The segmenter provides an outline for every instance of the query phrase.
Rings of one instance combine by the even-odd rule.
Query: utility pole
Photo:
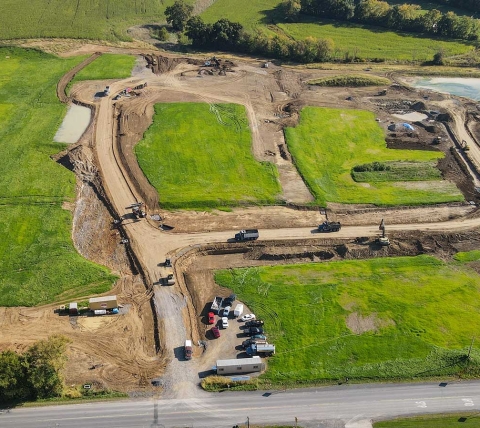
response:
[[[247,418],[247,428],[250,428],[249,419],[248,415]]]

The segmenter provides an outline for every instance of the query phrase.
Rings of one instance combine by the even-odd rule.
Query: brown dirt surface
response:
[[[375,313],[373,313],[365,317],[360,314],[356,312],[351,312],[346,319],[346,324],[349,329],[355,334],[359,335],[363,333],[372,331],[375,332],[383,327],[394,324],[392,320],[389,321],[385,320],[380,320]]]

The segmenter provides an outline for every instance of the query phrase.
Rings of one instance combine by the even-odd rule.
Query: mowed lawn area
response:
[[[251,151],[252,141],[244,106],[233,104],[180,103],[171,104],[156,104],[153,124],[146,132],[144,138],[135,148],[140,166],[152,185],[158,190],[160,203],[165,208],[185,208],[200,209],[249,204],[273,204],[277,202],[281,192],[275,165],[268,163],[260,163],[255,160]]]
[[[76,74],[72,82],[87,80],[123,79],[131,76],[131,73],[136,61],[135,56],[131,55],[113,54],[103,54]]]
[[[471,412],[469,413],[462,413],[439,415],[428,415],[405,418],[400,418],[386,421],[376,422],[373,425],[374,428],[456,428],[476,428],[480,426],[480,416],[478,412]]]
[[[269,359],[268,370],[261,378],[268,384],[307,384],[317,382],[344,380],[347,376],[352,380],[385,380],[423,378],[461,374],[467,376],[480,375],[480,352],[474,344],[468,368],[465,359],[473,336],[477,334],[480,321],[480,276],[466,264],[455,261],[446,263],[430,256],[413,257],[385,258],[223,270],[216,272],[215,279],[218,284],[232,290],[259,318],[264,319],[269,342],[276,344],[276,355]]]
[[[409,205],[446,202],[463,200],[463,196],[453,183],[442,180],[416,181],[385,181],[386,175],[378,174],[378,180],[365,183],[358,183],[353,180],[351,173],[354,166],[375,162],[407,161],[430,162],[443,158],[443,153],[434,151],[404,150],[387,149],[383,131],[375,121],[373,113],[361,110],[347,110],[310,107],[305,107],[300,114],[300,123],[294,128],[285,129],[286,141],[299,171],[315,197],[317,204],[324,205],[329,202],[348,203],[369,203],[379,205],[388,205],[405,204]],[[416,170],[411,169],[413,175]]]
[[[75,177],[70,171],[53,161],[50,156],[64,149],[64,145],[53,142],[53,137],[66,112],[66,107],[56,99],[56,85],[61,76],[84,58],[61,59],[32,50],[0,48],[0,142],[0,242],[0,306],[35,305],[69,297],[82,296],[108,291],[116,279],[107,270],[84,259],[76,252],[71,239],[72,215],[62,207],[63,203],[75,201]]]

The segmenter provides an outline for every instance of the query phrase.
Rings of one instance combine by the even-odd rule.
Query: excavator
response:
[[[376,242],[381,246],[389,246],[390,244],[389,238],[385,235],[385,224],[384,219],[382,219],[379,228],[379,230],[382,230],[382,236],[377,238]]]

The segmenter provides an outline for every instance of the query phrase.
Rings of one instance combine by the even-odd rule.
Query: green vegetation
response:
[[[340,76],[336,76],[312,80],[308,81],[308,84],[317,86],[350,87],[380,86],[388,85],[392,82],[388,79],[375,76],[363,75],[342,75]]]
[[[76,81],[93,80],[118,79],[123,79],[131,76],[132,70],[135,64],[135,57],[131,55],[107,54],[103,54],[79,72],[72,81]]]
[[[329,38],[333,40],[335,48],[336,59],[354,58],[388,60],[421,61],[431,60],[434,54],[440,50],[444,51],[446,56],[465,54],[474,49],[473,45],[466,42],[448,41],[430,38],[417,34],[395,32],[383,29],[345,22],[340,22],[324,19],[314,21],[305,19],[300,23],[282,23],[277,26],[292,38],[300,40],[308,37],[323,38]]]
[[[314,195],[317,204],[325,206],[327,202],[354,203],[369,203],[381,205],[436,203],[463,200],[463,197],[454,184],[446,181],[410,182],[399,181],[395,182],[370,182],[366,184],[355,183],[351,175],[352,168],[363,163],[396,161],[419,162],[432,162],[444,156],[441,152],[387,149],[382,130],[374,120],[373,113],[365,111],[332,109],[312,107],[306,107],[301,112],[299,125],[294,128],[286,128],[285,133],[288,146],[300,173]]]
[[[354,181],[359,182],[370,182],[407,181],[419,181],[438,180],[442,179],[440,170],[436,166],[436,162],[388,162],[381,164],[384,168],[380,169],[368,168],[371,164],[362,165],[354,167],[351,174]]]
[[[161,205],[166,208],[189,208],[200,209],[243,204],[272,204],[277,202],[280,192],[275,165],[268,163],[257,163],[251,152],[251,138],[244,107],[234,104],[178,103],[171,104],[156,104],[153,124],[146,132],[144,138],[135,148],[140,166],[151,183],[158,190]]]
[[[74,248],[71,238],[72,215],[62,207],[62,203],[74,201],[75,178],[73,174],[49,158],[66,146],[51,141],[66,112],[66,107],[59,103],[55,94],[56,83],[65,72],[79,62],[80,58],[60,59],[40,52],[29,50],[2,48],[0,52],[0,111],[8,112],[0,120],[0,157],[2,161],[0,165],[0,236],[0,306],[34,305],[53,301],[57,299],[93,294],[107,291],[115,279],[107,270],[82,258]]]
[[[460,252],[458,253],[454,256],[455,260],[465,263],[475,261],[480,261],[480,250],[471,250],[473,251],[465,252]]]
[[[94,0],[87,2],[80,2],[76,0],[2,0],[2,14],[0,14],[0,39],[34,38],[39,37],[82,38],[115,41],[116,40],[129,40],[126,30],[132,25],[146,23],[156,22],[163,19],[163,14],[166,7],[172,4],[173,0],[160,1],[156,0],[143,0],[139,2],[133,2],[129,0]]]
[[[34,399],[42,399],[61,396],[64,386],[61,372],[66,361],[66,357],[65,353],[68,340],[62,336],[52,336],[48,339],[39,341],[34,344],[23,354],[19,354],[8,350],[0,353],[0,402],[5,402],[17,400]]]
[[[276,344],[276,355],[269,359],[268,370],[262,377],[264,383],[276,385],[288,384],[297,385],[343,380],[346,376],[353,380],[382,380],[422,378],[455,375],[467,377],[480,375],[480,351],[474,347],[468,365],[466,358],[471,339],[476,334],[480,320],[480,276],[467,266],[453,262],[449,264],[429,256],[422,255],[417,257],[385,258],[226,270],[217,271],[215,277],[217,283],[232,290],[260,318],[265,320],[265,328],[270,342]]]
[[[238,391],[250,391],[258,389],[258,378],[253,378],[249,380],[243,381],[232,381],[229,377],[219,376],[210,376],[205,378],[201,382],[201,387],[205,390],[211,392],[218,392],[227,390]]]
[[[480,425],[480,421],[478,412],[472,413],[463,413],[439,415],[427,415],[405,418],[400,418],[392,420],[377,422],[373,424],[373,428],[456,428],[454,427],[463,428],[475,428]]]

